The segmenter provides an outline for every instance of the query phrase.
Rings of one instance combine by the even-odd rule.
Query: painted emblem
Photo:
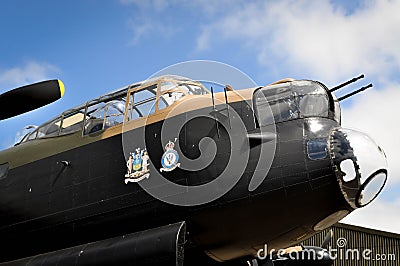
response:
[[[138,182],[146,178],[149,178],[150,175],[148,165],[149,167],[149,157],[147,152],[146,149],[143,149],[137,148],[135,153],[130,153],[129,159],[128,159],[126,164],[127,168],[128,168],[127,173],[125,176],[125,184],[128,184],[130,182]]]
[[[180,166],[179,160],[179,156],[176,150],[174,150],[175,143],[170,141],[166,144],[165,149],[165,151],[161,159],[162,168],[160,168],[160,172],[164,172],[162,171],[168,172],[173,170]]]

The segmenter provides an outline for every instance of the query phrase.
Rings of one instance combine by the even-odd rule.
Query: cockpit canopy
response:
[[[184,96],[191,95],[200,95],[209,93],[207,89],[199,82],[177,76],[162,76],[138,83],[129,86],[87,102],[83,105],[66,111],[60,115],[36,128],[34,130],[24,131],[24,135],[18,137],[16,145],[27,141],[70,134],[81,130],[85,136],[123,123],[125,119],[129,121],[155,113],[173,104]],[[124,111],[127,107],[127,113]]]
[[[150,79],[140,86],[136,88],[131,88],[128,92],[129,98],[127,114],[127,121],[133,120],[142,117],[147,116],[163,109],[171,105],[183,97],[189,95],[200,95],[207,94],[208,90],[199,82],[184,78],[175,76],[164,76],[160,78]]]

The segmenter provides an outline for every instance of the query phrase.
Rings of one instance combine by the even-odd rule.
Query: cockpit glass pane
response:
[[[125,108],[125,97],[116,98],[116,99],[104,102],[100,102],[88,107],[88,112],[87,110],[85,125],[84,130],[84,134],[89,134],[123,123]]]
[[[106,109],[106,105],[104,102],[100,102],[95,104],[88,107],[87,110],[84,129],[84,134],[90,134],[99,131],[103,129],[103,126]]]
[[[27,138],[27,140],[31,140],[36,139],[36,138],[38,131],[33,131],[35,132],[30,133]]]
[[[174,83],[170,81],[165,81],[167,82],[162,82],[161,85],[161,92],[169,90],[177,89],[177,85]]]
[[[298,113],[296,104],[294,100],[294,98],[290,97],[291,98],[282,99],[271,102],[270,103],[271,109],[274,115],[274,118],[276,122],[281,122],[290,120],[294,119],[298,117]]]
[[[301,95],[297,97],[299,103],[299,107],[301,115],[304,117],[312,117],[319,116],[326,117],[328,116],[328,112],[329,104],[328,99],[326,95],[316,94],[311,94],[307,95]]]
[[[202,86],[193,84],[188,84],[187,86],[189,87],[191,92],[192,92],[193,95],[203,95],[208,93]]]
[[[262,89],[264,96],[267,97],[268,101],[273,101],[281,99],[284,99],[293,96],[293,92],[292,91],[288,85],[283,85],[279,84],[281,85],[275,85],[268,88]]]
[[[26,141],[27,140],[27,136],[38,128],[37,126],[33,125],[28,125],[16,133],[14,145],[17,145],[21,143]]]
[[[133,105],[132,107],[137,110],[140,114],[142,116],[147,116],[155,112],[155,106],[157,85],[155,84],[144,89],[137,91],[133,93]]]
[[[88,109],[86,116],[87,119],[103,119],[105,115],[105,105],[107,105],[103,102],[100,102],[94,105],[89,106]]]
[[[181,83],[180,85],[179,83],[179,88],[187,94],[190,95],[203,95],[209,93],[200,85],[202,84],[190,83]]]
[[[282,122],[298,118],[298,109],[296,101],[294,96],[292,92],[286,88],[279,88],[279,86],[276,90],[272,90],[266,89],[259,92],[256,97],[257,115],[258,121],[261,126],[265,126],[270,124]],[[271,109],[273,117],[270,112],[268,110],[268,104]]]
[[[291,85],[292,87],[293,85],[293,89],[297,95],[319,94],[326,94],[326,91],[319,85],[314,82],[308,81],[296,81],[295,84]]]
[[[125,108],[125,102],[122,100],[115,100],[108,103],[107,104],[106,120],[105,125],[106,128],[118,125],[119,124],[123,123],[124,114]]]
[[[160,110],[172,104],[177,100],[185,96],[185,93],[188,94],[188,90],[184,84],[180,84],[178,85],[174,82],[170,81],[166,81],[161,83],[161,91],[162,95],[160,97],[158,104],[158,109]]]
[[[296,96],[298,103],[300,113],[302,117],[313,117],[317,116],[322,117],[328,117],[329,111],[329,102],[327,94],[325,90],[321,86],[314,82],[308,81],[299,81],[296,86],[292,86],[293,91]]]
[[[163,103],[168,105],[168,106],[172,104],[176,101],[185,96],[185,94],[179,91],[176,91],[172,92],[166,93],[162,95],[161,94],[160,104],[161,102]],[[159,107],[159,109],[162,109],[160,106]]]
[[[37,131],[38,132],[37,136],[38,138],[51,137],[58,136],[59,131],[61,122],[61,117],[59,117],[54,120],[39,127]]]
[[[273,124],[275,123],[274,116],[269,110],[270,106],[267,99],[261,90],[260,90],[255,93],[255,101],[256,111],[256,116],[260,125],[260,126],[264,126],[268,125]]]
[[[186,95],[201,95],[209,93],[203,86],[202,84],[195,81],[187,80],[183,80],[177,79],[173,81],[163,81],[161,84],[161,94],[158,105],[159,110],[163,109],[172,104]]]

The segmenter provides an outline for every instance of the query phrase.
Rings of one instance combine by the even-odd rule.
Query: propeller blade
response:
[[[321,246],[321,248],[326,249],[327,249],[330,242],[333,236],[333,232],[331,228],[328,233],[327,233],[323,242]]]
[[[17,88],[2,94],[0,94],[0,120],[4,120],[36,109],[51,103],[61,98],[64,94],[64,85],[61,80],[49,80]]]

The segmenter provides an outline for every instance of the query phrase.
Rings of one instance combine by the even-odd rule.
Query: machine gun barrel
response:
[[[368,85],[363,87],[357,90],[346,95],[339,98],[338,97],[338,101],[341,101],[348,98],[365,90],[374,86],[371,84]]]
[[[329,90],[329,92],[333,92],[343,87],[355,82],[360,79],[364,78],[364,74],[362,74],[359,76],[354,78],[339,85]]]

